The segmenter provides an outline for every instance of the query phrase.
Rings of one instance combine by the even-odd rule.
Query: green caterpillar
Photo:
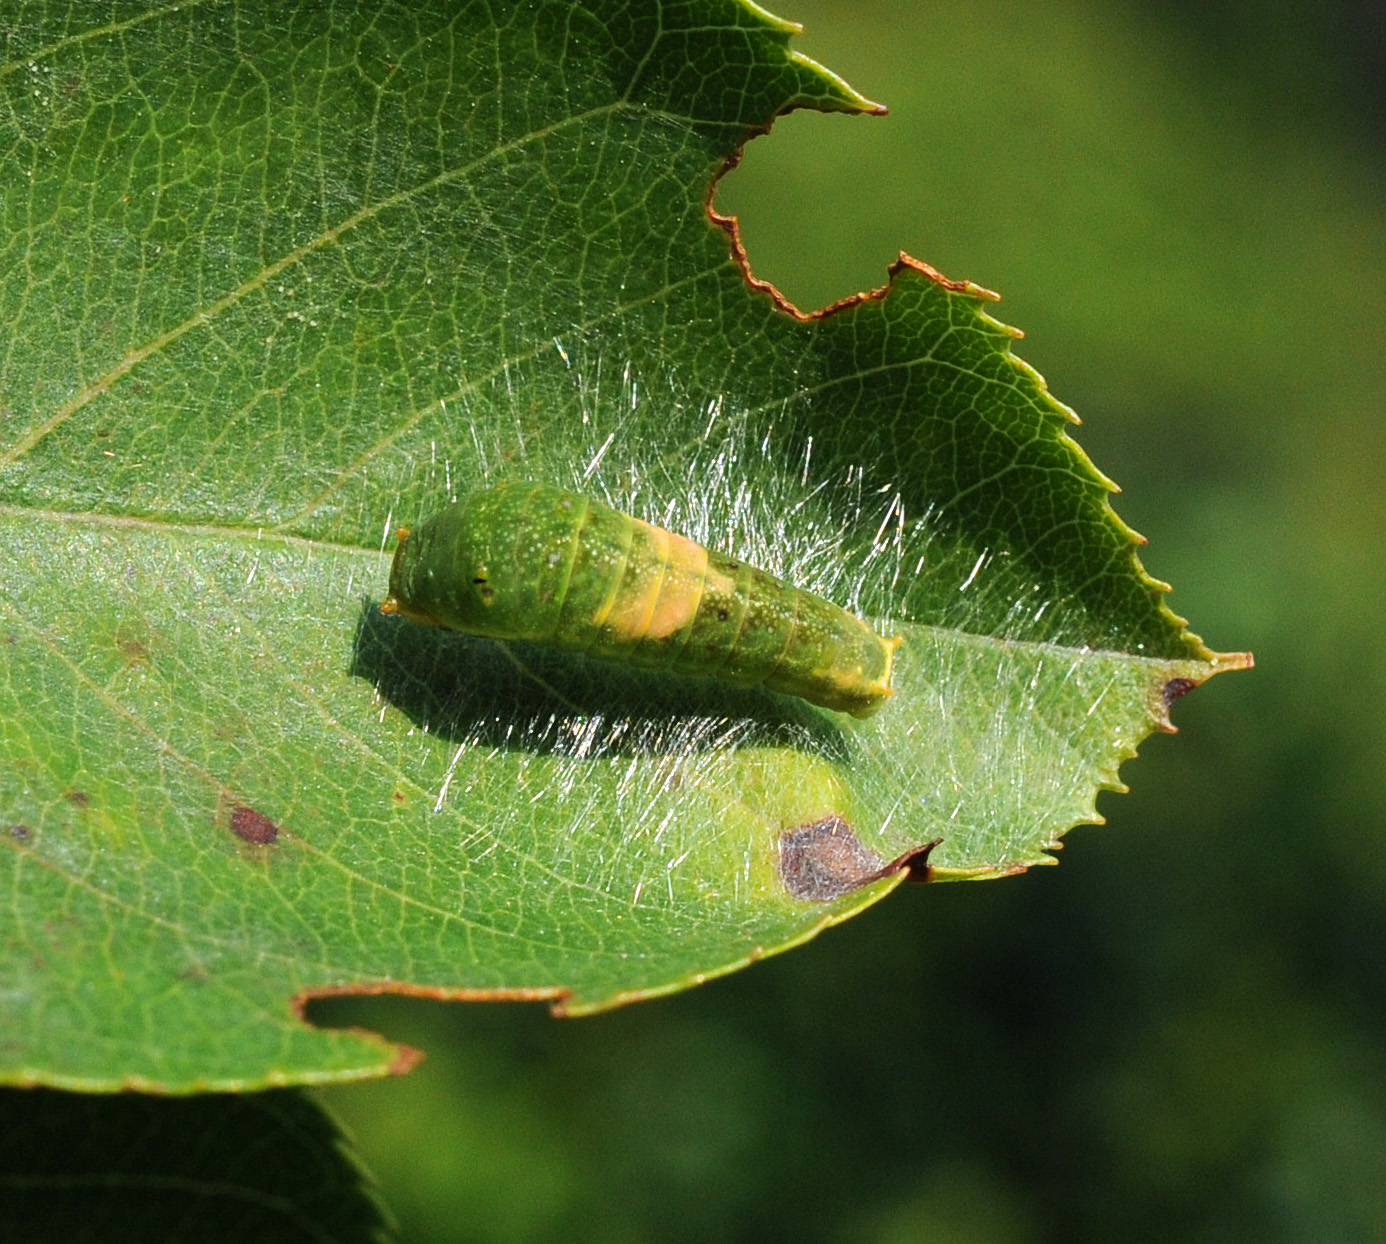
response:
[[[402,528],[383,609],[421,622],[481,636],[537,642],[650,668],[708,676],[736,685],[757,685],[863,718],[875,711],[889,698],[892,664],[902,638],[883,639],[859,618],[828,601],[688,539],[558,487],[517,481],[468,496],[410,531]]]

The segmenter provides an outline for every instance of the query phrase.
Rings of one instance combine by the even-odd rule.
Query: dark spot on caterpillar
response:
[[[483,576],[478,576],[473,578],[472,582],[477,585],[486,583],[487,579]]]
[[[81,808],[85,808],[89,806],[90,802],[90,797],[88,793],[76,788],[65,791],[63,797],[75,806]]]
[[[808,901],[828,902],[883,876],[889,867],[884,859],[863,845],[847,822],[838,816],[832,815],[815,822],[786,831],[780,835],[779,870],[786,887],[794,897]]]
[[[734,573],[740,570],[740,563],[733,561],[726,561],[726,569],[730,572]]]
[[[231,811],[230,826],[233,833],[243,841],[251,845],[264,846],[275,843],[279,834],[279,827],[267,817],[255,809],[246,805],[238,805]]]
[[[718,620],[724,622],[729,620],[730,614],[728,610],[724,608],[719,608],[717,612]]]
[[[11,838],[18,842],[27,842],[32,838],[33,834],[31,827],[21,823],[16,823],[8,826],[7,831]]]
[[[1176,701],[1197,687],[1198,683],[1194,680],[1186,678],[1175,678],[1168,681],[1162,689],[1162,696],[1167,707]]]

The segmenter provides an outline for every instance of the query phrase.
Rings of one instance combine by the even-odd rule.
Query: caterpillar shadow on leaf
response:
[[[617,665],[539,644],[479,638],[382,614],[378,597],[362,599],[349,673],[371,682],[380,696],[418,727],[449,741],[593,759],[621,756],[678,754],[735,747],[787,747],[841,762],[851,755],[852,741],[838,723],[801,700],[755,688],[734,687],[711,680]]]

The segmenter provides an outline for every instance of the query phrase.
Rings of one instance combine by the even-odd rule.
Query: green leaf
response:
[[[748,280],[728,228],[707,216],[708,189],[750,134],[793,106],[868,112],[874,106],[787,47],[791,28],[734,0],[525,4],[209,3],[11,8],[0,75],[0,528],[0,818],[3,1075],[22,1083],[184,1090],[354,1078],[406,1067],[412,1056],[364,1033],[314,1030],[298,1013],[312,994],[389,989],[465,998],[534,997],[573,1013],[681,988],[797,943],[882,897],[931,840],[934,877],[996,876],[1044,861],[1166,713],[1168,699],[1241,658],[1214,658],[1166,608],[1106,501],[1110,487],[1066,435],[1070,415],[1008,351],[1014,334],[985,314],[986,294],[902,257],[888,289],[806,318]],[[892,702],[865,723],[782,697],[450,634],[380,615],[393,532],[474,488],[511,477],[559,482],[758,564],[904,635]]]
[[[213,1097],[165,1100],[130,1095],[106,1098],[11,1090],[0,1092],[0,1236],[10,1244],[179,1240],[235,1244],[250,1240],[271,1244],[305,1241],[364,1244],[395,1238],[386,1213],[335,1125],[315,1102],[287,1090],[239,1098]]]

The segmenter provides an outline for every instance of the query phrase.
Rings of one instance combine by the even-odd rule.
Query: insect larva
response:
[[[757,685],[863,718],[877,710],[892,693],[890,683],[894,654],[902,638],[882,639],[860,618],[824,599],[688,539],[558,487],[518,481],[470,495],[409,531],[401,530],[384,609],[421,622],[481,636],[537,642],[644,667],[712,677],[739,686]]]

